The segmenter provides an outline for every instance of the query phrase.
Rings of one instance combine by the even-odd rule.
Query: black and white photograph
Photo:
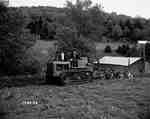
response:
[[[150,34],[150,0],[0,0],[0,119],[150,119]]]

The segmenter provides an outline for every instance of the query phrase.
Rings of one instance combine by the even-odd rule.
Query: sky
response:
[[[150,0],[90,0],[94,3],[92,4],[97,3],[98,3],[102,5],[103,6],[103,10],[110,13],[112,12],[116,12],[118,14],[123,14],[134,17],[137,16],[145,17],[146,18],[150,18]],[[9,0],[10,2],[10,6],[40,6],[38,5],[43,6],[48,6],[63,7],[65,4],[66,0]],[[76,0],[69,0],[74,2]]]

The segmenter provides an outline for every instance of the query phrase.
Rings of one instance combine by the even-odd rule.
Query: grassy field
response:
[[[48,85],[33,85],[18,87],[4,88],[0,90],[0,119],[149,119],[148,112],[150,112],[150,92],[149,94],[150,86],[150,78],[138,78],[134,81],[124,80],[117,80],[119,81],[111,80],[101,80],[90,83],[80,85],[76,85],[60,87],[56,86]],[[37,43],[28,51],[41,62],[45,62],[48,57],[48,52],[51,52],[54,48],[54,42],[37,41]],[[99,43],[97,46],[98,56],[109,55],[113,54],[105,54],[103,51],[107,44]],[[111,44],[112,49],[115,50],[119,44]],[[33,104],[28,104],[31,102]]]
[[[149,119],[146,114],[150,108],[150,95],[149,91],[150,87],[150,82],[149,78],[138,78],[134,81],[122,80],[117,81],[113,80],[101,80],[90,83],[80,85],[76,85],[60,87],[56,86],[48,85],[43,85],[39,86],[33,85],[23,87],[19,87],[5,88],[0,90],[0,106],[0,119],[58,119]],[[39,104],[25,104],[24,101],[35,101]]]

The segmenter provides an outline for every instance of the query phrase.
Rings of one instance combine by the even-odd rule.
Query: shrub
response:
[[[40,69],[40,64],[37,60],[32,57],[28,60],[30,61],[24,61],[23,65],[22,69],[23,67],[23,72],[21,73],[28,74],[34,74],[39,73]]]
[[[112,51],[111,47],[108,45],[107,45],[104,50],[105,53],[111,53]]]
[[[67,54],[69,55],[65,55],[66,57],[66,59],[70,59],[70,55],[69,54],[70,54],[74,51],[76,51],[80,53],[80,55],[85,56],[92,57],[92,56],[96,50],[95,48],[95,44],[94,41],[82,35],[79,36],[77,33],[76,29],[74,29],[67,27],[63,27],[59,29],[58,30],[56,35],[57,45],[57,50],[58,52],[62,52],[62,51],[66,54]]]
[[[128,52],[130,49],[129,45],[123,45],[125,44],[118,46],[117,50],[115,51],[118,53],[122,55],[126,56]]]
[[[139,56],[139,52],[137,48],[135,47],[131,47],[127,52],[126,56],[130,57],[130,56],[134,57],[138,57]]]
[[[13,59],[13,64],[12,62],[8,62],[8,66],[6,67],[5,65],[4,69],[5,67],[4,73],[5,71],[5,75],[19,75],[30,74],[34,74],[39,72],[40,68],[40,63],[33,57],[29,55],[25,54],[24,56],[21,55],[16,57],[14,61]]]

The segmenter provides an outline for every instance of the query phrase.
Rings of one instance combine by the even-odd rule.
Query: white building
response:
[[[128,71],[128,70],[132,73],[136,75],[137,74],[143,73],[144,63],[141,57],[123,57],[109,56],[106,56],[102,57],[100,60],[99,58],[100,68],[106,69],[104,68],[110,68],[117,71],[122,71],[120,72],[124,71]]]

